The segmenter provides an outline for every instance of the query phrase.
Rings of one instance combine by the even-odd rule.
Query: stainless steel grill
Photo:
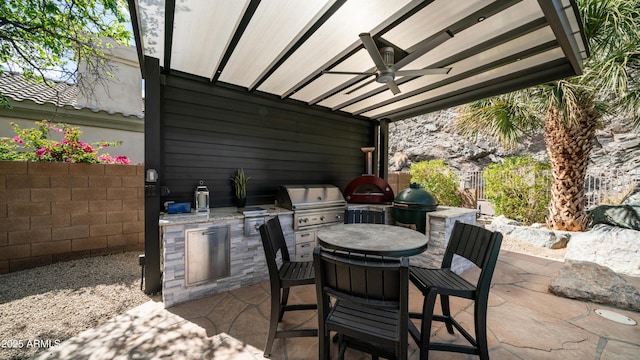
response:
[[[335,186],[321,184],[319,185],[283,185],[279,187],[276,197],[279,206],[294,211],[293,220],[293,226],[294,230],[300,230],[319,226],[344,222],[344,215],[346,208],[346,202],[339,188]]]

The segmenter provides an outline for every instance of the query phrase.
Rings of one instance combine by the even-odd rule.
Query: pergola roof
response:
[[[574,0],[429,1],[379,0],[129,0],[140,55],[158,58],[164,73],[187,74],[207,79],[216,85],[233,87],[247,92],[264,93],[375,120],[384,119],[395,121],[502,93],[582,73],[582,61],[589,55]],[[370,33],[378,46],[393,46],[402,71],[443,66],[452,68],[449,74],[395,77],[401,93],[394,95],[385,85],[374,81],[374,76],[330,74],[323,71],[372,72],[376,67],[359,38],[359,33]]]

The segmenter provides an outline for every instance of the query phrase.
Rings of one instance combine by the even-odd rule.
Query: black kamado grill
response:
[[[393,208],[395,219],[398,225],[408,227],[426,234],[426,212],[436,211],[438,204],[436,200],[430,193],[423,189],[416,183],[411,183],[409,187],[399,192],[393,203]]]

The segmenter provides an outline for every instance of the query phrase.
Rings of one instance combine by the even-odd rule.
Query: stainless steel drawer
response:
[[[245,217],[244,224],[244,235],[248,237],[251,236],[258,235],[260,234],[259,229],[259,227],[265,223],[265,217]]]
[[[315,242],[306,242],[304,243],[296,244],[295,257],[295,261],[312,261],[313,254],[313,250],[315,246]]]
[[[306,242],[310,242],[310,241],[315,243],[317,238],[317,231],[315,230],[308,230],[304,231],[299,231],[295,232],[295,242],[296,244]]]
[[[299,231],[295,232],[295,253],[294,255],[295,261],[312,261],[313,250],[317,243],[317,230],[308,230],[304,231]]]

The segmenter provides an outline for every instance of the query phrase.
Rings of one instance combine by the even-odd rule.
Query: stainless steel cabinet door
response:
[[[186,230],[186,254],[185,259],[186,281],[186,286],[198,285],[226,277],[230,275],[230,225],[224,225],[205,228]]]

